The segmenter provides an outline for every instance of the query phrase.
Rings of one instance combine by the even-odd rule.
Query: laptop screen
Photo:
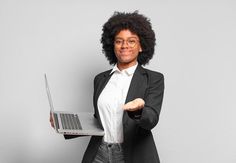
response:
[[[50,107],[50,111],[53,112],[54,112],[54,109],[52,99],[50,92],[50,91],[48,83],[46,74],[44,74],[45,79],[45,83],[47,94]]]

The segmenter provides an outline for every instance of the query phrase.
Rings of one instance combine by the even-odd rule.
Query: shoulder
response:
[[[159,80],[157,79],[161,80],[160,79],[164,80],[164,76],[161,72],[155,71],[142,67],[141,68],[143,72],[145,72],[150,79],[154,79]]]
[[[143,71],[145,71],[147,77],[147,81],[149,86],[152,87],[158,88],[158,90],[163,90],[164,88],[164,75],[160,72],[151,70],[144,68],[143,67]]]
[[[95,78],[98,78],[109,75],[112,69],[108,70],[107,70],[96,75]]]
[[[112,69],[105,71],[98,74],[94,77],[94,82],[96,82],[96,81],[109,75]]]

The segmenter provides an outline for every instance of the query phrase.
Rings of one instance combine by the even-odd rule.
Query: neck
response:
[[[136,65],[137,61],[129,63],[119,63],[118,61],[117,66],[120,71],[122,71],[124,69],[126,69],[135,65]]]

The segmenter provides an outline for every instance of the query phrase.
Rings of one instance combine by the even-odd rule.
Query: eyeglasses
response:
[[[116,38],[114,42],[114,45],[119,47],[124,45],[125,41],[127,45],[132,48],[136,46],[138,44],[139,40],[138,39],[134,37],[135,38],[129,38],[126,40],[120,38]]]

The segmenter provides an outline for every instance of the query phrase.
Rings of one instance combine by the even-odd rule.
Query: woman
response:
[[[164,88],[164,78],[161,73],[148,70],[140,66],[147,64],[154,54],[155,39],[155,35],[150,22],[146,17],[137,12],[127,13],[115,12],[109,20],[104,24],[101,42],[103,46],[103,51],[110,64],[114,65],[113,69],[101,73],[96,76],[94,80],[94,93],[93,97],[94,111],[94,115],[103,127],[105,133],[104,137],[92,136],[84,155],[82,163],[104,163],[108,162],[127,163],[160,163],[152,134],[151,129],[155,127],[158,122],[163,98]],[[67,138],[72,138],[75,136],[64,136]]]

